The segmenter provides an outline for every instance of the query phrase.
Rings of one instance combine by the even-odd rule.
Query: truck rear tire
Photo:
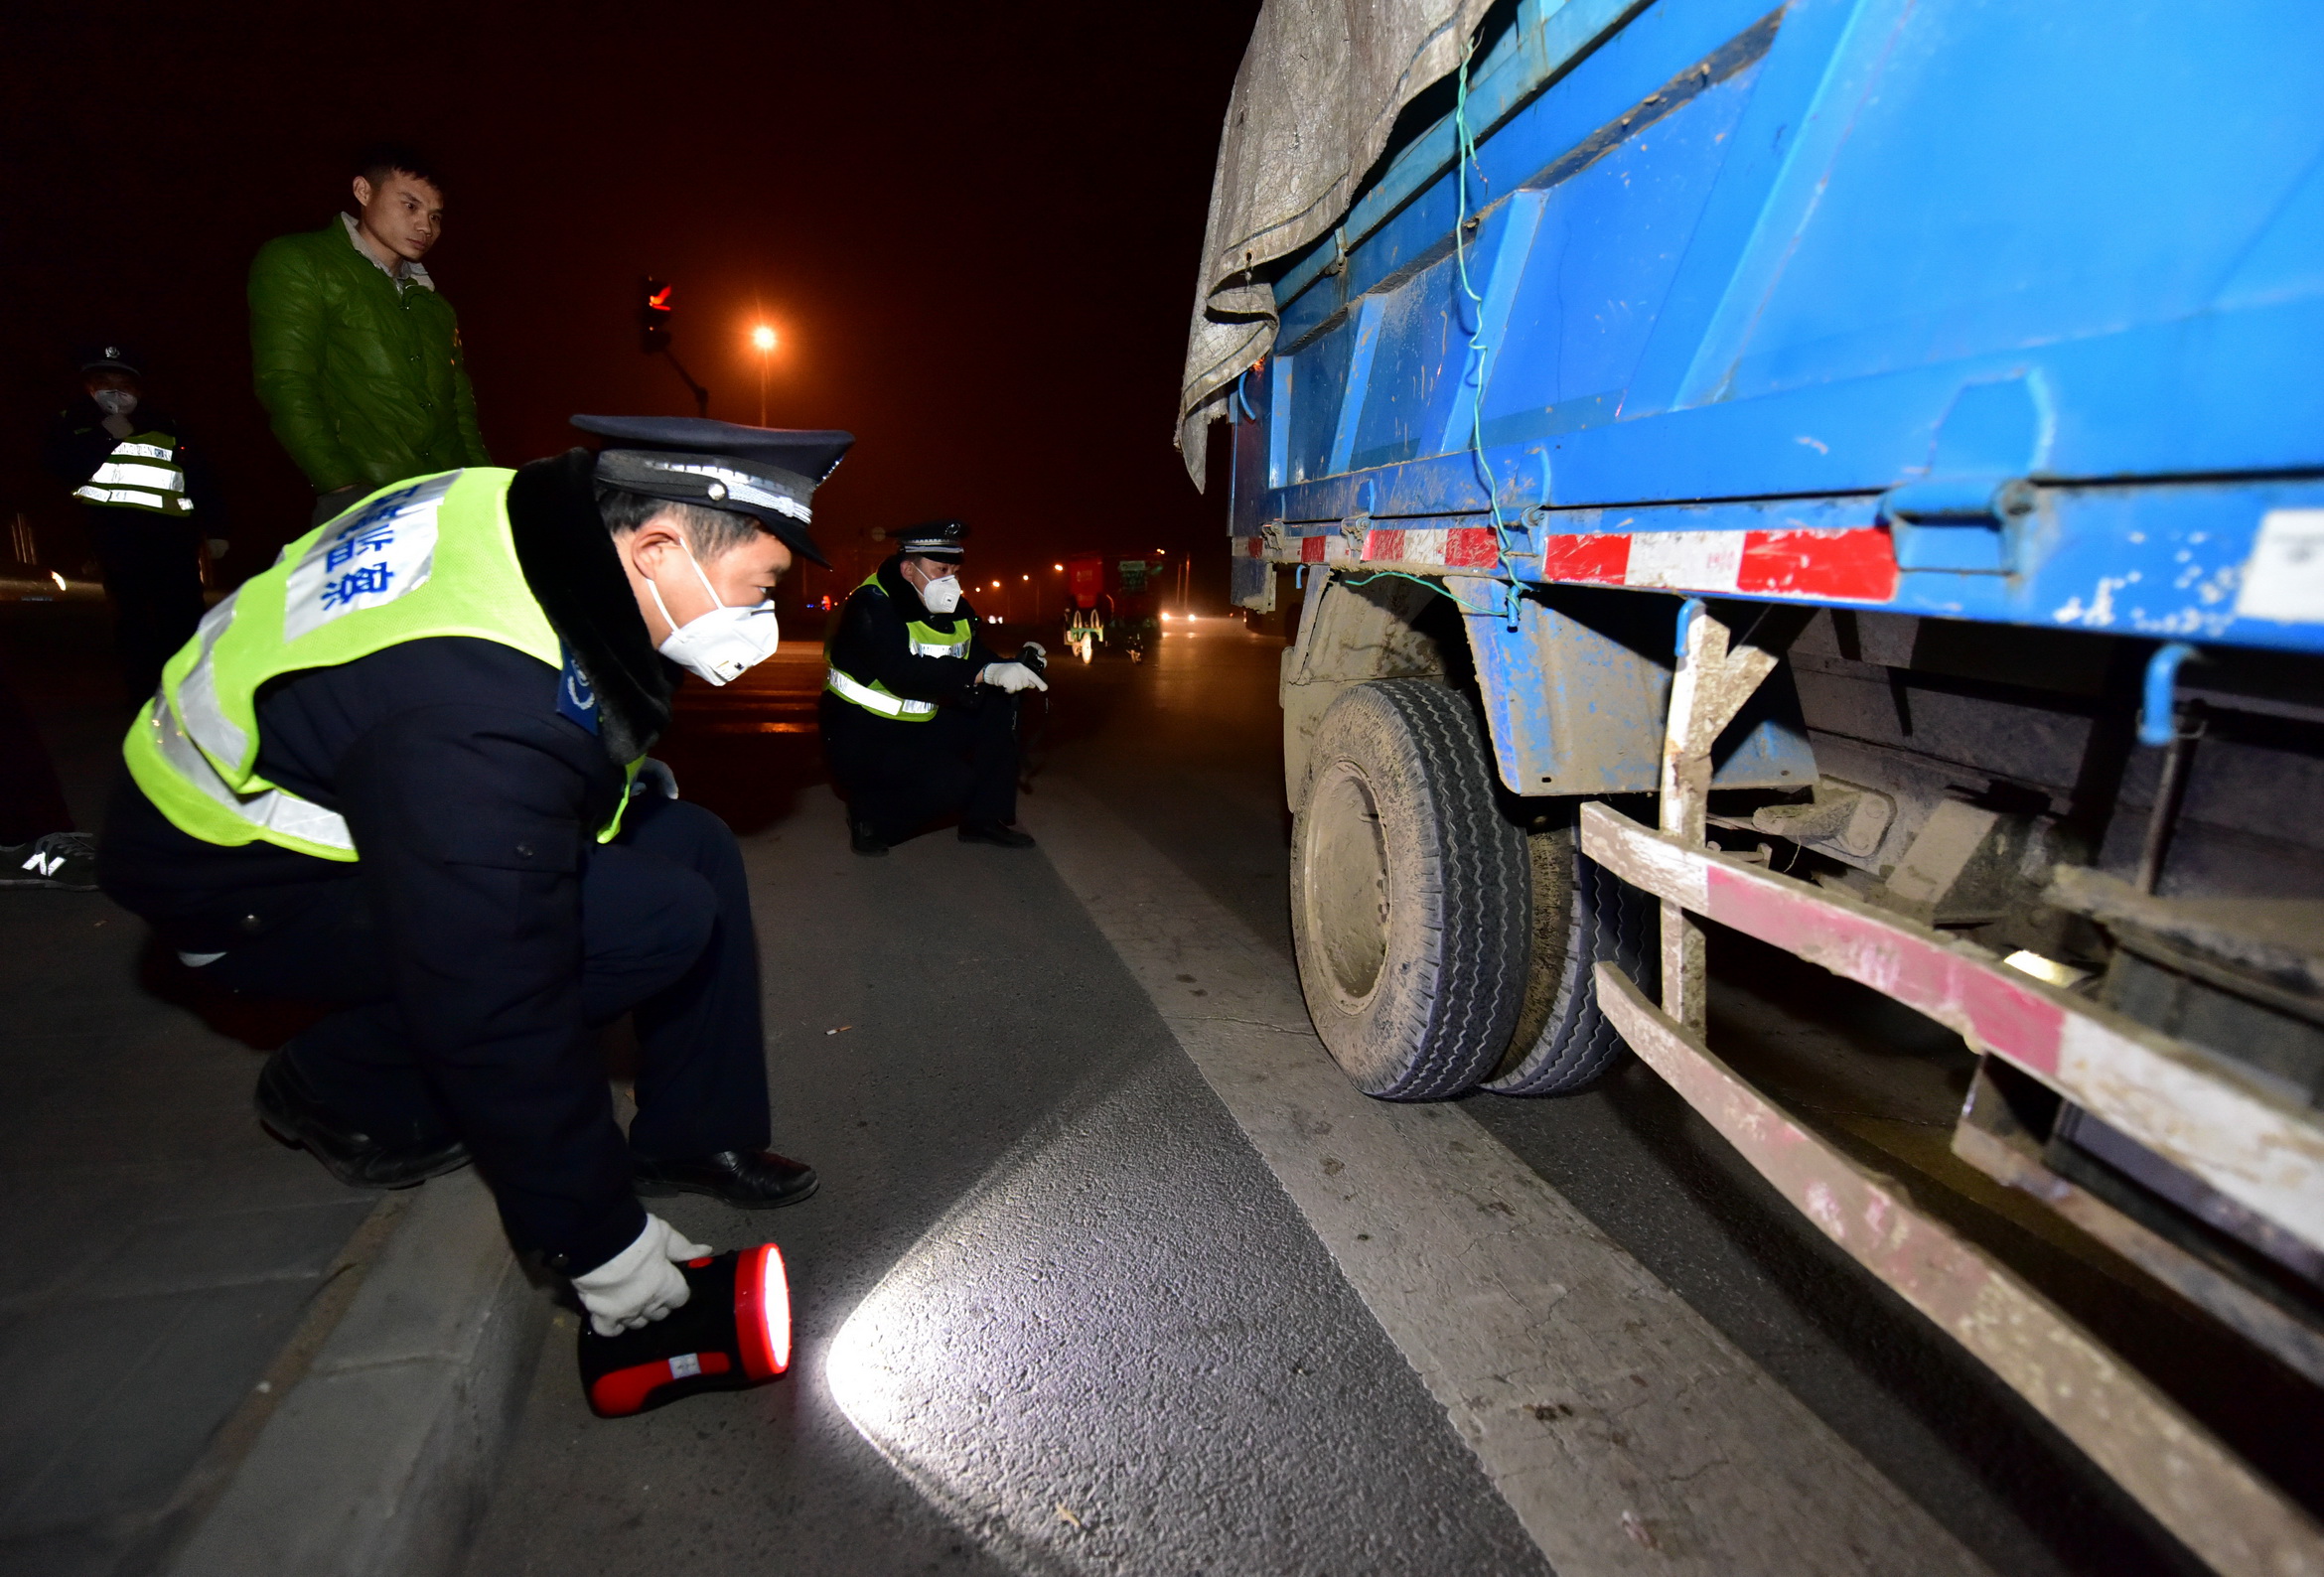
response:
[[[1626,1046],[1598,1008],[1593,973],[1596,962],[1613,962],[1651,995],[1657,991],[1656,904],[1581,855],[1571,804],[1552,822],[1528,835],[1532,907],[1531,961],[1517,1029],[1502,1065],[1483,1086],[1506,1095],[1551,1095],[1575,1092],[1596,1081],[1618,1062]]]
[[[1529,878],[1525,833],[1501,814],[1480,721],[1461,692],[1424,679],[1390,679],[1355,685],[1331,705],[1315,734],[1307,788],[1295,820],[1290,866],[1293,931],[1303,990],[1316,1028],[1330,1053],[1361,1090],[1381,1098],[1419,1100],[1460,1094],[1492,1072],[1509,1047],[1525,982]]]

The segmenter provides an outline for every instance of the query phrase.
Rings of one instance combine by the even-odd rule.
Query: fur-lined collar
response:
[[[598,697],[600,739],[610,759],[621,765],[645,754],[670,725],[674,675],[655,649],[595,502],[590,452],[577,448],[564,455],[532,462],[519,469],[507,496],[513,545],[527,584]]]
[[[890,555],[879,565],[876,574],[877,582],[907,622],[918,620],[925,621],[929,616],[926,606],[917,589],[901,573],[902,553]]]

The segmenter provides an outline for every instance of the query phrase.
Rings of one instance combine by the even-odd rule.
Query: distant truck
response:
[[[1936,1108],[1956,1157],[2166,1286],[2267,1356],[2286,1388],[2324,1383],[2324,9],[2295,4],[2000,6],[1937,0],[1550,0],[1361,7],[1269,0],[1243,64],[1222,146],[1180,420],[1197,481],[1215,421],[1228,424],[1234,597],[1264,612],[1294,576],[1307,594],[1281,677],[1297,964],[1322,1041],[1362,1088],[1388,1099],[1577,1091],[1635,1050],[1829,1236],[1989,1366],[2203,1559],[2222,1572],[2324,1571],[2324,1536],[2310,1510],[1995,1255],[1723,1062],[1705,1040],[1704,919],[1854,979],[1961,1033],[1975,1059],[1964,1106]]]
[[[1072,556],[1064,562],[1067,581],[1066,644],[1084,662],[1091,661],[1098,650],[1107,646],[1141,660],[1147,645],[1157,632],[1156,567],[1143,557],[1121,557],[1090,553]]]

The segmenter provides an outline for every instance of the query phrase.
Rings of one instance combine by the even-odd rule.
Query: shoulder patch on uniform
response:
[[[285,587],[284,641],[296,640],[349,613],[389,603],[426,583],[431,572],[440,503],[460,474],[454,471],[383,493],[330,523],[311,543],[288,575]]]
[[[570,646],[561,643],[563,663],[559,681],[557,710],[559,714],[595,736],[600,732],[598,702],[591,684]]]

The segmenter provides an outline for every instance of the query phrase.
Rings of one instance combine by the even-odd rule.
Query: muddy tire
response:
[[[1613,962],[1652,996],[1657,989],[1657,909],[1653,902],[1580,854],[1573,804],[1527,834],[1531,887],[1530,963],[1515,1033],[1502,1064],[1483,1084],[1486,1089],[1508,1095],[1549,1095],[1575,1092],[1596,1081],[1618,1063],[1627,1048],[1598,1007],[1592,969],[1600,961]]]
[[[1359,1087],[1378,1097],[1409,1100],[1441,1098],[1469,1089],[1494,1070],[1511,1044],[1526,976],[1529,872],[1525,832],[1501,815],[1482,726],[1462,693],[1422,679],[1391,679],[1355,685],[1328,709],[1315,736],[1307,787],[1292,832],[1291,904],[1299,972],[1311,1016],[1328,1050]]]

